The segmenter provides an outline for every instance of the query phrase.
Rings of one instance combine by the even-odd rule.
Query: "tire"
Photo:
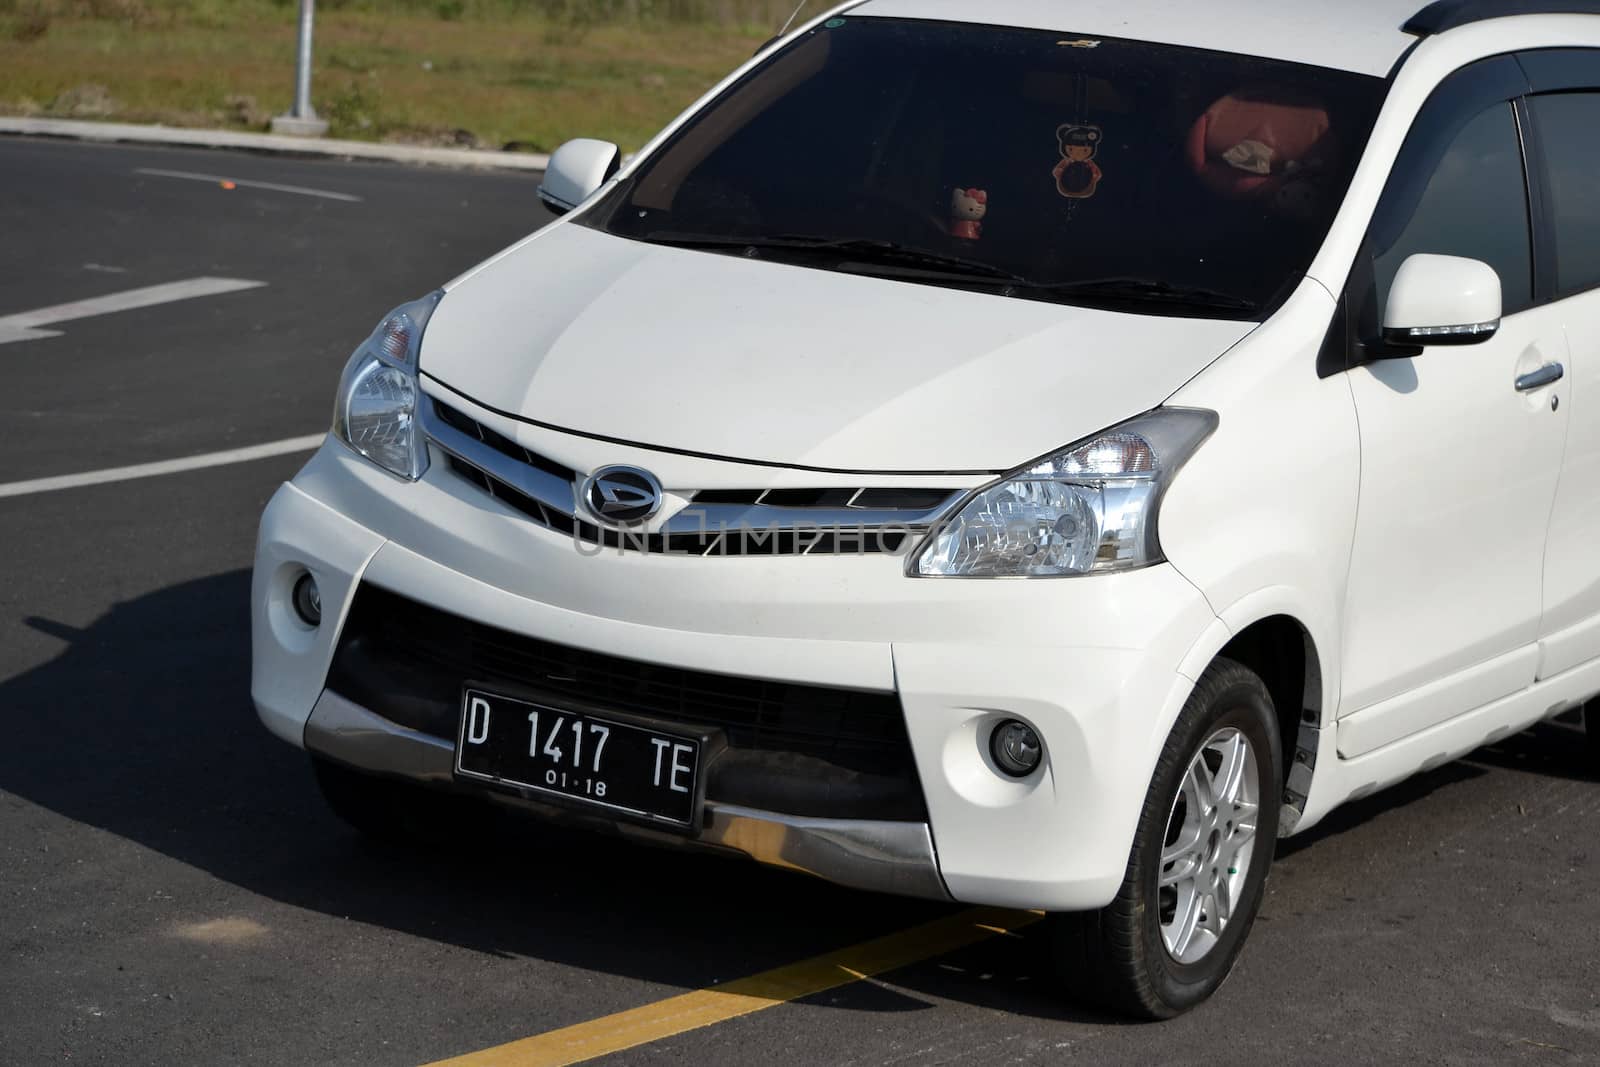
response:
[[[389,846],[444,846],[463,837],[466,830],[480,822],[464,814],[479,807],[460,797],[397,780],[368,774],[322,759],[312,758],[312,765],[321,794],[333,812],[368,839]]]
[[[1051,916],[1051,949],[1063,984],[1070,996],[1134,1018],[1165,1019],[1181,1014],[1207,999],[1229,975],[1261,904],[1277,838],[1283,778],[1280,732],[1272,698],[1259,676],[1239,664],[1219,659],[1206,671],[1180,715],[1158,761],[1137,830],[1122,886],[1111,904],[1096,912]],[[1200,802],[1199,779],[1189,780],[1190,766],[1200,760],[1211,775],[1231,759],[1243,763],[1242,784],[1250,779],[1250,758],[1239,756],[1241,740],[1254,760],[1255,833],[1240,840],[1245,821],[1226,817],[1249,809],[1219,804],[1215,824]],[[1164,868],[1163,853],[1181,841],[1198,843]],[[1234,790],[1222,787],[1243,802],[1250,796],[1246,783]],[[1205,899],[1216,888],[1224,906]],[[1239,867],[1208,866],[1230,858]],[[1162,888],[1163,877],[1178,884]],[[1220,887],[1210,880],[1219,871]],[[1200,922],[1183,923],[1191,915]]]

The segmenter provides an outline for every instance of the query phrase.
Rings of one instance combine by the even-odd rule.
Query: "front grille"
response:
[[[719,504],[800,508],[877,510],[882,509],[899,509],[921,511],[938,507],[949,499],[953,491],[947,489],[847,488],[818,489],[716,490],[704,490],[695,494],[695,504]]]
[[[704,490],[693,493],[691,503],[653,533],[603,526],[585,519],[575,508],[582,474],[515,442],[436,398],[424,408],[424,425],[451,473],[541,526],[588,545],[621,551],[706,557],[893,554],[904,550],[910,537],[924,532],[962,496],[962,489],[867,487]]]
[[[435,411],[444,423],[461,432],[477,438],[494,450],[510,458],[571,482],[576,480],[576,471],[557,462],[525,448],[461,412],[435,400],[434,405]]]
[[[326,685],[331,690],[405,727],[456,742],[463,683],[504,684],[516,695],[561,706],[582,706],[722,732],[728,746],[707,765],[709,799],[802,816],[923,820],[926,816],[901,707],[896,694],[797,684],[682,669],[588,651],[508,632],[439,610],[366,583],[359,588],[342,631]]]
[[[496,499],[543,526],[588,545],[619,551],[707,557],[748,556],[781,556],[815,554],[875,554],[899,552],[908,535],[901,530],[714,530],[666,534],[649,534],[597,526],[548,505],[460,459],[450,455],[449,469]]]

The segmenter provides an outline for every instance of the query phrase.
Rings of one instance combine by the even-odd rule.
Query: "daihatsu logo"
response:
[[[615,466],[601,469],[586,481],[581,491],[583,502],[591,513],[603,521],[614,524],[632,524],[646,521],[658,512],[662,504],[662,489],[656,478],[647,472],[633,467]]]

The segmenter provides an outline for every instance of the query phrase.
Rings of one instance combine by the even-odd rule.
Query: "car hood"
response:
[[[1007,470],[1158,405],[1254,327],[1252,323],[1133,315],[962,291],[625,240],[578,225],[557,224],[454,282],[428,324],[420,361],[424,373],[483,406],[555,428],[665,449],[754,462],[842,471],[958,472]]]

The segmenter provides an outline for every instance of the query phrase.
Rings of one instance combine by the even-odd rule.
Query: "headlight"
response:
[[[1160,498],[1178,470],[1218,426],[1215,412],[1177,408],[1156,410],[1040,460],[973,493],[953,516],[942,520],[910,557],[908,574],[924,577],[1065,577],[1148,566],[1163,561],[1156,530]]]
[[[418,360],[423,333],[435,306],[443,296],[442,290],[393,310],[356,350],[344,370],[337,398],[332,429],[335,436],[388,472],[413,481],[421,477],[427,467],[427,454],[415,417],[420,393],[417,383]]]

